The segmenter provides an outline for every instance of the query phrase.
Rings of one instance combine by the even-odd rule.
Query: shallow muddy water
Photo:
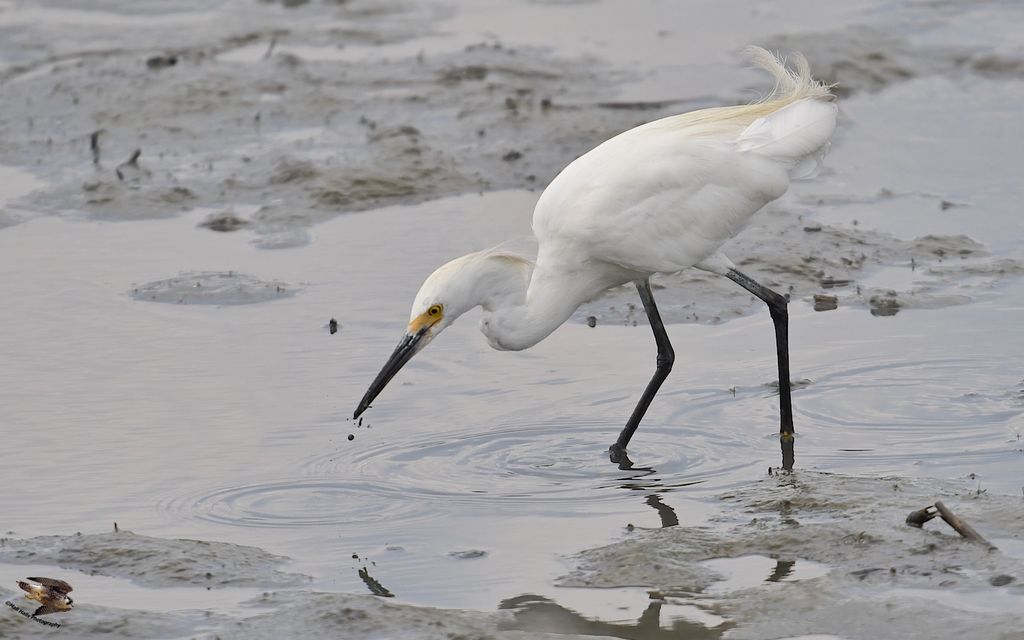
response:
[[[494,637],[750,638],[1015,637],[1024,622],[1024,297],[1018,104],[1024,96],[1024,55],[1005,25],[1020,13],[1015,3],[771,3],[637,3],[629,12],[611,2],[415,3],[235,2],[75,5],[0,1],[0,318],[0,419],[6,446],[0,449],[0,597],[27,609],[14,580],[51,574],[75,585],[76,610],[50,617],[75,637]],[[615,131],[676,110],[747,99],[762,80],[741,69],[731,52],[749,42],[805,49],[820,74],[843,83],[842,120],[824,176],[795,186],[730,244],[729,253],[745,270],[790,294],[797,474],[767,475],[779,463],[773,334],[769,315],[743,292],[700,273],[657,278],[655,292],[679,357],[629,450],[637,468],[625,472],[608,463],[606,452],[654,368],[654,345],[635,294],[625,287],[586,305],[549,339],[525,353],[492,352],[468,315],[409,364],[358,423],[350,413],[405,328],[410,300],[429,271],[456,255],[505,242],[529,252],[529,218],[540,189],[561,165]],[[934,520],[919,531],[902,524],[906,514],[942,499],[999,548],[988,553]],[[3,608],[0,636],[29,638],[47,630]],[[815,312],[814,294],[835,296],[836,310]]]

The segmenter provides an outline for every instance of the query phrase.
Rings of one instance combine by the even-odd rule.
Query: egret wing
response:
[[[765,204],[783,194],[789,183],[785,168],[768,157],[737,151],[733,135],[724,141],[720,137],[693,138],[680,131],[642,126],[610,140],[568,166],[541,196],[534,214],[534,230],[541,245],[540,257],[574,255],[577,259],[607,261],[629,270],[648,273],[680,271],[708,257],[746,225],[752,215]]]

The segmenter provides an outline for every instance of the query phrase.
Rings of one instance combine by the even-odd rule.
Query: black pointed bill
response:
[[[430,339],[425,339],[430,327],[424,327],[415,333],[405,335],[366,392],[354,413],[353,419],[358,418],[370,405],[390,381],[398,372]]]

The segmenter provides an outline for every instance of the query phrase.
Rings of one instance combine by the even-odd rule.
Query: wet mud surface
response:
[[[412,638],[478,637],[499,639],[609,636],[628,638],[736,638],[797,637],[816,633],[856,640],[897,632],[910,636],[948,637],[950,629],[978,638],[1001,638],[1024,622],[1019,604],[1024,600],[1024,543],[1019,534],[1024,518],[1017,499],[970,488],[967,482],[947,483],[898,477],[865,478],[809,472],[765,478],[716,497],[723,509],[707,525],[646,527],[627,526],[616,543],[579,552],[567,560],[572,570],[554,581],[562,589],[630,590],[649,602],[635,621],[594,618],[541,595],[525,594],[503,600],[495,613],[461,612],[396,604],[375,596],[297,590],[266,592],[241,604],[242,617],[183,611],[167,613],[126,611],[88,604],[76,607],[73,627],[77,637],[162,637],[176,632],[223,638],[271,638],[301,634],[335,633],[343,637],[387,637],[390,633]],[[233,545],[153,539],[124,533],[5,542],[3,562],[22,559],[57,564],[89,574],[113,572],[152,584],[174,584],[183,579],[178,569],[147,564],[139,550],[166,555],[185,542],[219,551],[215,566],[191,558],[189,573],[206,569],[237,574],[215,586],[282,583],[275,571],[268,583],[266,567],[278,564],[281,558]],[[935,522],[917,530],[903,523],[909,508],[935,501],[937,495],[998,546],[995,550],[961,538]],[[21,637],[27,629],[2,618],[6,637]],[[1,589],[3,597],[15,600],[13,592]],[[235,563],[237,552],[245,555],[245,562]]]
[[[518,1],[432,3],[315,0],[127,3],[9,2],[0,1],[0,292],[13,314],[0,339],[0,421],[10,428],[0,462],[14,480],[0,498],[5,536],[0,547],[0,597],[27,604],[13,580],[53,574],[75,584],[76,609],[53,617],[72,637],[273,638],[300,636],[440,638],[1011,638],[1024,621],[1020,437],[1024,430],[1023,334],[1016,315],[1024,299],[1018,107],[1024,99],[1019,3],[987,2],[712,3],[695,16],[687,4]],[[604,454],[653,370],[654,349],[636,291],[625,286],[583,306],[568,325],[528,353],[498,354],[487,348],[469,316],[414,360],[358,424],[346,419],[406,324],[411,298],[428,272],[456,255],[501,244],[529,255],[529,216],[539,192],[566,163],[618,131],[671,113],[745,101],[770,89],[741,67],[734,51],[748,43],[806,52],[818,77],[838,83],[842,120],[821,177],[795,185],[725,248],[741,269],[790,297],[798,473],[766,477],[777,460],[777,385],[770,322],[760,303],[731,283],[701,271],[656,277],[653,288],[679,358],[631,448],[637,469],[617,471]],[[913,530],[902,519],[940,498],[999,548],[989,553],[935,521]],[[3,608],[0,636],[27,639],[48,630]],[[60,491],[37,481],[41,456],[60,473]],[[115,519],[135,532],[104,533]]]
[[[252,2],[240,21],[192,30],[171,49],[152,49],[152,32],[124,30],[124,25],[166,25],[204,23],[204,16],[234,12],[236,3],[102,13],[94,16],[58,4],[35,11],[15,5],[2,29],[11,37],[0,53],[0,77],[7,97],[0,121],[0,164],[26,169],[45,185],[9,202],[0,220],[16,221],[40,214],[83,215],[100,220],[141,220],[209,208],[203,227],[219,231],[249,228],[256,246],[273,249],[299,247],[309,242],[308,227],[345,213],[463,193],[512,188],[541,189],[567,162],[614,134],[639,123],[684,110],[748,99],[736,89],[714,96],[681,92],[676,100],[615,100],[615,88],[631,75],[594,56],[560,54],[557,49],[509,44],[494,35],[463,46],[437,44],[455,9],[400,3],[304,3],[297,6]],[[949,262],[987,254],[974,238],[932,233],[897,238],[869,229],[823,225],[815,218],[822,209],[842,210],[847,222],[866,209],[932,206],[945,217],[969,216],[976,205],[964,192],[932,193],[907,191],[890,175],[884,181],[837,194],[815,195],[813,185],[798,185],[805,195],[775,205],[726,248],[739,265],[790,296],[837,295],[837,304],[866,307],[879,314],[968,302],[973,293],[1022,272],[1020,256],[972,264],[965,270]],[[778,35],[761,43],[807,53],[820,77],[838,83],[842,96],[871,102],[871,95],[894,85],[936,77],[1019,81],[1021,62],[1011,53],[965,40],[953,46],[932,41],[965,9],[948,5],[937,22],[910,34],[899,31],[921,17],[907,10],[895,11],[889,20],[814,34]],[[686,302],[664,304],[668,321],[720,322],[758,309],[744,293],[708,274],[688,273],[668,279]],[[834,292],[820,291],[831,281],[853,280],[867,269],[896,264],[914,269],[910,287],[858,286]],[[642,322],[631,289],[583,309],[576,319],[619,323]],[[835,155],[842,153],[845,135],[857,135],[855,110],[845,106]],[[142,290],[140,299],[184,300],[171,283],[153,283],[157,291]],[[71,23],[85,27],[75,38],[57,38]],[[117,33],[118,47],[96,48],[89,40],[103,41]],[[824,176],[818,182],[857,181],[855,174]]]
[[[172,278],[146,283],[132,289],[130,294],[135,300],[183,304],[253,304],[290,296],[295,293],[288,284],[280,282],[266,282],[248,275],[230,272],[208,272],[188,273]]]
[[[0,547],[0,563],[48,564],[93,575],[127,578],[139,584],[154,587],[174,586],[184,584],[209,587],[240,586],[271,587],[297,585],[309,579],[305,576],[282,572],[277,568],[287,560],[257,548],[219,542],[180,539],[176,540],[160,539],[124,531],[103,534],[80,534],[69,536],[42,536],[26,539],[4,538]]]

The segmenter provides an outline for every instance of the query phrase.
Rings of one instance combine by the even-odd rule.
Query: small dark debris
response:
[[[177,56],[170,54],[168,55],[159,55],[151,57],[146,60],[146,66],[150,69],[161,69],[177,65],[178,60]]]
[[[378,131],[376,128],[372,129],[373,133],[368,136],[368,140],[376,142],[385,139],[401,137],[411,137],[413,138],[421,136],[421,131],[413,125],[402,125],[395,127],[382,129]]]
[[[141,155],[141,149],[137,148],[132,153],[126,161],[115,167],[115,173],[120,181],[124,181],[125,177],[122,169],[131,168],[137,170],[139,169],[138,160]]]
[[[821,286],[825,288],[829,288],[840,287],[848,286],[852,281],[848,279],[837,279],[829,276],[821,279]]]
[[[838,309],[838,299],[835,295],[821,294],[815,294],[813,297],[814,303],[813,307],[815,311],[825,311]]]
[[[355,437],[354,434],[350,434],[346,437],[349,441],[353,441]]]
[[[270,59],[276,46],[277,42],[277,34],[272,35],[270,42],[269,42],[267,50],[264,52],[263,59],[266,60]]]
[[[480,81],[485,79],[488,74],[488,67],[481,65],[469,65],[467,66],[449,68],[441,72],[440,77],[441,82],[447,84],[456,84],[463,81]]]
[[[1010,584],[1015,581],[1015,577],[1005,574],[1001,574],[993,577],[989,579],[989,583],[993,586],[997,587],[1004,586]]]
[[[522,157],[522,153],[516,150],[512,150],[505,153],[502,157],[502,159],[507,162],[513,162],[518,160]]]
[[[588,316],[586,320],[586,324],[590,327],[592,328],[596,327],[597,323],[597,318],[594,316]]]
[[[680,103],[680,100],[664,100],[662,101],[615,101],[601,102],[597,103],[597,107],[605,109],[633,111],[646,111],[663,109]]]
[[[102,130],[96,130],[90,134],[90,147],[92,155],[92,161],[94,165],[98,165],[100,161],[100,152],[98,140]]]
[[[540,106],[542,110],[546,110],[550,109],[553,105],[552,99],[547,97],[541,99]]]
[[[873,296],[869,299],[870,309],[870,313],[874,316],[894,316],[899,312],[900,308],[899,301],[892,295],[886,296]]]
[[[332,335],[338,332],[338,324],[337,319],[331,318],[328,324],[329,331]]]
[[[473,549],[472,550],[454,551],[447,554],[451,557],[458,559],[476,559],[486,557],[489,553],[483,550]]]
[[[821,224],[816,223],[812,223],[803,227],[803,231],[810,233],[813,232],[820,232],[823,228]]]
[[[220,214],[214,214],[209,217],[198,225],[218,232],[229,232],[236,231],[250,224],[248,220],[240,218],[229,212],[225,212]]]

